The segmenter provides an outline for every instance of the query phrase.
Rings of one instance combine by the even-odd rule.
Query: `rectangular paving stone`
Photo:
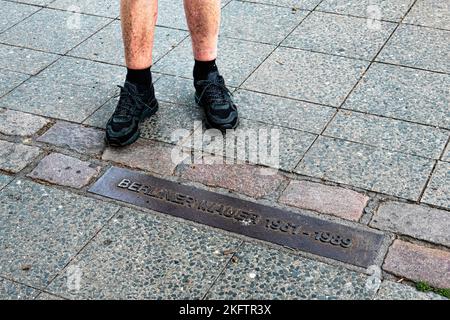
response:
[[[35,134],[44,127],[50,123],[48,119],[41,117],[33,115],[12,110],[4,109],[0,108],[0,133],[5,135],[28,136]]]
[[[144,170],[153,172],[164,175],[172,175],[176,167],[179,163],[175,162],[172,158],[172,151],[174,146],[150,140],[140,139],[133,144],[124,148],[116,148],[108,147],[103,154],[102,159],[108,161],[112,161],[133,168],[143,169]]]
[[[223,253],[236,250],[240,241],[209,228],[182,223],[171,218],[157,216],[155,212],[144,213],[123,208],[119,213],[76,258],[69,266],[78,267],[83,273],[80,292],[72,291],[67,288],[67,274],[63,273],[51,284],[48,290],[66,298],[85,299],[181,299],[197,300],[202,298],[231,257]]]
[[[450,142],[449,142],[445,151],[442,157],[442,160],[445,161],[450,162]]]
[[[408,23],[418,25],[445,29],[450,30],[450,3],[446,0],[418,0],[414,5],[411,10],[403,21],[404,23]]]
[[[446,162],[438,162],[433,174],[422,199],[422,202],[442,207],[450,210],[450,163]]]
[[[161,75],[160,79],[156,82],[155,86],[155,94],[158,100],[167,102],[189,106],[193,108],[199,108],[195,101],[195,89],[193,85],[193,80],[184,78],[166,75]],[[230,87],[231,92],[234,89]]]
[[[336,109],[328,107],[290,99],[263,94],[245,90],[238,90],[234,95],[234,100],[238,107],[240,117],[247,119],[254,120],[270,124],[319,134],[325,127],[336,111]]]
[[[373,27],[369,24],[367,18],[359,18],[320,12],[315,11],[305,19],[285,41],[281,45],[303,49],[361,59],[372,60],[376,55],[395,28],[397,24],[386,22],[379,22],[379,26]]]
[[[105,139],[105,133],[100,130],[72,123],[58,121],[53,126],[37,139],[38,142],[42,142],[73,150],[82,154],[100,154],[103,150],[105,146],[104,137]]]
[[[105,17],[116,18],[119,16],[120,12],[119,13],[120,5],[120,0],[100,0],[95,1],[87,0],[83,0],[77,1],[75,5],[74,2],[70,0],[57,0],[50,3],[48,7],[80,13],[83,13],[101,16]]]
[[[235,39],[220,37],[218,46],[219,54],[217,64],[227,84],[235,87],[239,86],[264,60],[273,50],[275,46],[267,44],[254,43]],[[163,58],[156,63],[152,70],[171,75],[180,76],[191,79],[194,62],[192,55],[191,40],[188,38]],[[245,55],[241,54],[245,51]]]
[[[375,300],[446,300],[445,298],[437,294],[431,293],[420,292],[411,286],[406,285],[390,281],[384,281],[381,286],[376,296]]]
[[[221,27],[220,31],[222,36],[273,44],[278,45],[306,16],[309,11],[294,10],[288,8],[247,2],[233,1],[222,10]],[[271,23],[266,22],[271,21]]]
[[[385,148],[389,150],[402,152],[434,159],[438,159],[440,156],[450,135],[448,131],[441,130],[436,128],[387,118],[341,110],[327,127],[323,135],[325,135],[379,147]]]
[[[16,173],[20,171],[26,167],[30,163],[41,154],[41,150],[39,148],[20,144],[13,143],[5,141],[0,141],[0,169],[9,172]]]
[[[370,17],[399,22],[404,17],[415,0],[324,0],[319,4],[318,10],[343,14],[353,15],[363,17]]]
[[[424,281],[437,288],[450,288],[450,252],[442,250],[430,248],[399,240],[396,240],[389,250],[388,254],[384,263],[383,269],[394,274],[417,282]]]
[[[405,120],[447,128],[450,128],[450,114],[448,111],[449,99],[450,75],[440,74],[407,68],[376,63],[374,63],[349,97],[343,106],[344,108]]]
[[[73,56],[86,58],[92,60],[110,63],[120,65],[125,65],[124,51],[123,47],[122,36],[120,21],[115,21],[110,24],[74,49],[68,53]],[[188,34],[186,31],[177,30],[159,27],[156,27],[153,54],[153,61],[155,62],[183,40]]]
[[[38,11],[40,8],[19,3],[16,3],[8,1],[0,1],[0,6],[2,9],[0,12],[0,33],[4,31],[30,16],[34,13]]]
[[[450,46],[450,31],[429,28],[410,25],[401,25],[387,43],[377,58],[377,61],[381,61],[396,64],[424,69],[432,71],[436,71],[450,73],[450,61],[448,53]]]
[[[263,3],[280,6],[283,6],[291,8],[300,9],[312,10],[322,1],[320,0],[252,0],[252,2],[259,3]]]
[[[79,189],[85,186],[96,176],[100,173],[101,167],[86,161],[82,161],[72,157],[56,153],[52,153],[41,160],[33,171],[27,175],[28,177],[58,185],[66,186]]]
[[[5,188],[0,195],[0,217],[1,223],[0,242],[3,248],[0,257],[0,275],[41,288],[46,286],[66,265],[77,252],[82,249],[85,245],[119,208],[111,204],[91,199],[24,180],[19,180]]]
[[[381,204],[372,219],[370,225],[376,228],[391,231],[397,234],[402,234],[443,245],[450,246],[450,235],[448,231],[450,228],[450,216],[449,212],[443,210],[439,210],[419,205],[396,202],[387,202]]]
[[[42,9],[31,17],[13,27],[0,35],[0,41],[4,43],[33,49],[37,49],[49,52],[64,54],[106,25],[111,21],[110,19],[56,10],[48,9]]]
[[[329,265],[263,246],[246,243],[235,255],[237,258],[235,263],[230,263],[211,289],[206,298],[210,299],[243,300],[285,300],[316,299],[321,300],[330,299],[370,299],[374,297],[376,291],[366,288],[367,276],[343,268]]]
[[[0,76],[1,74],[0,83],[0,98],[28,79],[29,77],[28,75],[11,71],[4,69],[0,69]]]
[[[12,177],[0,174],[0,190],[5,187],[8,183],[10,183],[13,179]]]
[[[279,199],[281,203],[296,207],[315,211],[340,217],[349,220],[358,221],[362,215],[369,198],[363,194],[347,189],[305,181],[298,181],[292,180]]]
[[[243,88],[291,98],[299,99],[332,106],[339,106],[359,79],[367,67],[369,63],[360,60],[356,60],[322,54],[287,48],[279,48],[243,83]]]
[[[39,292],[33,288],[5,279],[0,278],[0,300],[30,300],[34,298]]]
[[[35,75],[56,60],[60,57],[58,55],[54,54],[17,47],[0,44],[0,68],[5,69],[12,71]]]
[[[413,200],[418,200],[433,167],[433,161],[415,156],[383,150],[378,148],[331,138],[320,137],[307,153],[296,169],[297,173],[345,184],[400,197]]]

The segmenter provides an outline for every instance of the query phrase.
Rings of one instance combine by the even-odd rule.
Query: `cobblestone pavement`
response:
[[[202,114],[193,101],[190,41],[180,1],[160,0],[153,71],[161,111],[142,128],[142,138],[134,145],[121,151],[104,146],[103,128],[116,103],[117,85],[123,81],[124,71],[117,0],[19,0],[0,0],[0,299],[48,299],[141,298],[200,299],[233,298],[314,299],[441,299],[439,295],[415,291],[414,283],[425,282],[435,288],[450,288],[450,2],[446,0],[281,0],[223,1],[219,67],[233,90],[242,118],[241,129],[278,129],[280,133],[280,170],[272,176],[259,176],[261,164],[213,165],[173,163],[171,153],[174,147],[173,130],[183,128],[193,136],[201,127]],[[111,166],[123,166],[181,183],[346,224],[381,230],[390,239],[380,254],[381,286],[372,286],[373,271],[276,246],[93,195],[86,190]],[[187,142],[184,147],[196,154],[197,147]]]

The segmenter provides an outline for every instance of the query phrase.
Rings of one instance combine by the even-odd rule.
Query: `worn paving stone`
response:
[[[442,160],[445,161],[450,162],[450,142],[449,142],[445,151],[443,155]]]
[[[187,25],[185,16],[183,3],[181,1],[165,0],[158,0],[158,12],[157,25],[160,26],[169,27],[188,31],[188,27]]]
[[[415,0],[345,0],[347,1],[339,0],[323,0],[320,4],[317,10],[322,10],[322,11],[353,15],[363,17],[370,17],[398,22],[404,17]]]
[[[406,242],[400,240],[396,240],[389,250],[388,254],[384,263],[383,269],[394,274],[417,282],[424,281],[437,288],[450,288],[450,253],[446,251],[430,248]]]
[[[312,12],[301,24],[282,44],[286,46],[355,58],[372,60],[376,55],[395,28],[397,24],[386,22],[380,22],[376,29],[368,24],[367,18],[359,18],[319,12]]]
[[[75,5],[72,0],[57,0],[50,3],[48,7],[53,8],[70,11],[78,13],[82,13],[96,15],[105,17],[116,18],[119,16],[120,0],[100,0],[95,1],[87,0],[78,0]]]
[[[450,246],[450,235],[448,231],[450,228],[450,216],[449,212],[443,210],[439,210],[419,205],[396,202],[387,202],[381,204],[372,219],[370,225],[379,229],[392,231],[397,234],[402,234],[439,244]]]
[[[233,1],[222,10],[221,29],[221,35],[229,37],[278,45],[306,16],[308,11],[293,10],[289,8],[247,2]],[[271,21],[271,23],[266,22]]]
[[[331,138],[319,137],[318,141],[314,144],[297,167],[295,172],[322,179],[350,185],[370,190],[413,200],[418,200],[433,166],[433,161],[415,156],[385,150],[373,147]]]
[[[240,241],[205,227],[188,225],[166,217],[156,217],[153,212],[145,213],[123,209],[76,258],[71,265],[79,267],[83,273],[80,292],[71,291],[66,287],[67,277],[64,273],[49,286],[49,291],[67,298],[100,299],[201,299],[231,257],[224,254],[227,250],[236,250]]]
[[[253,92],[245,90],[238,90],[235,94],[235,102],[238,106],[238,110],[242,118],[254,120],[266,123],[319,134],[325,127],[336,111],[336,109],[324,106],[316,105],[305,102]],[[285,116],[289,113],[289,117]]]
[[[114,148],[108,147],[103,154],[102,159],[104,160],[116,162],[129,167],[141,169],[164,175],[172,175],[176,167],[179,163],[174,162],[172,158],[172,150],[174,146],[154,141],[141,139],[130,146],[123,148]]]
[[[0,68],[32,75],[35,75],[56,60],[60,57],[58,55],[22,48],[16,47],[0,44]]]
[[[27,175],[29,177],[54,184],[76,188],[81,188],[87,185],[93,178],[99,174],[101,167],[94,165],[94,164],[61,154],[56,153],[52,153],[41,160],[33,171]]]
[[[199,108],[195,102],[195,90],[193,84],[193,80],[174,76],[162,75],[155,85],[155,94],[158,100],[172,103],[190,106],[194,108]],[[233,88],[228,88],[231,90]]]
[[[324,133],[325,135],[384,148],[389,150],[403,152],[438,160],[450,135],[449,132],[431,127],[387,118],[341,110],[328,126]]]
[[[275,46],[267,44],[254,43],[240,40],[220,37],[218,47],[220,53],[217,62],[217,64],[227,84],[235,87],[239,86],[264,60],[273,50]],[[191,79],[194,64],[192,56],[191,40],[186,38],[182,43],[163,58],[156,63],[152,69],[154,71],[171,75],[180,76]],[[245,51],[245,55],[241,54]]]
[[[39,148],[20,144],[13,143],[5,141],[0,141],[0,169],[9,172],[16,173],[20,171],[26,167],[30,163],[41,154],[41,150]]]
[[[33,115],[12,110],[4,109],[0,109],[0,133],[7,135],[26,136],[30,136],[36,133],[51,122],[48,119],[41,117]]]
[[[122,36],[120,21],[115,21],[103,29],[71,51],[70,50],[69,55],[86,58],[92,60],[121,65],[125,65],[123,42],[119,40]],[[158,60],[174,47],[180,43],[188,34],[186,31],[177,30],[160,27],[156,27],[153,54],[153,61],[156,62]]]
[[[2,191],[0,195],[0,242],[2,249],[2,255],[0,255],[0,274],[9,278],[41,288],[46,286],[49,282],[94,235],[119,208],[108,203],[95,200],[23,180],[17,180]]]
[[[4,279],[0,278],[0,300],[29,300],[38,294],[38,291],[34,289],[24,285],[20,284]]]
[[[216,187],[223,188],[247,195],[254,198],[262,198],[273,193],[286,178],[274,172],[271,174],[265,174],[261,167],[247,164],[231,164],[212,161],[209,165],[211,158],[202,163],[183,165],[180,171],[180,176],[185,179],[202,183],[211,187]]]
[[[437,71],[450,73],[450,60],[448,56],[450,45],[450,31],[433,29],[429,28],[410,25],[401,25],[387,43],[377,58],[377,61],[380,61],[414,67],[433,71]]]
[[[105,135],[103,131],[93,128],[86,127],[76,124],[59,121],[37,139],[37,141],[46,143],[73,150],[79,153],[86,154],[100,154],[103,150],[105,146],[104,137]]]
[[[252,0],[252,2],[258,3],[262,3],[280,6],[283,6],[291,8],[300,9],[312,10],[322,1],[320,0]]]
[[[1,106],[11,109],[28,112],[35,114],[58,119],[76,122],[82,122],[95,111],[113,96],[115,92],[104,88],[94,88],[86,87],[74,84],[64,83],[40,77],[35,77],[26,82],[4,97],[0,100]]]
[[[0,190],[2,189],[9,183],[13,180],[13,177],[8,176],[0,174]]]
[[[349,220],[358,221],[362,215],[369,198],[363,194],[347,189],[305,181],[291,181],[288,186],[279,199],[280,202],[295,207],[317,211],[323,213],[337,216]]]
[[[407,120],[441,127],[450,128],[450,115],[448,111],[449,99],[450,75],[440,74],[396,66],[374,63],[349,97],[343,107],[349,109],[405,120]]]
[[[34,13],[37,12],[40,8],[33,6],[25,5],[27,4],[16,3],[8,1],[0,1],[0,6],[2,9],[0,12],[0,33],[3,32],[9,28],[30,16]]]
[[[418,25],[446,29],[450,29],[450,3],[446,0],[418,0],[413,7],[406,17],[402,22]]]
[[[375,300],[446,300],[445,298],[439,295],[432,293],[426,293],[417,291],[416,289],[410,286],[390,281],[384,281],[381,285],[376,297]]]
[[[55,300],[57,301],[66,300],[62,298],[55,295],[50,294],[43,292],[42,292],[34,299],[37,300],[43,300],[48,301]]]
[[[50,9],[42,9],[31,17],[11,28],[0,35],[0,41],[8,44],[55,53],[64,54],[103,27],[108,24],[111,20],[106,18],[97,17],[89,15],[75,14],[68,12]]]
[[[422,199],[422,202],[450,209],[450,163],[442,162],[438,162],[424,195]]]
[[[284,48],[278,48],[244,83],[243,88],[276,95],[304,100],[317,103],[333,106],[339,106],[343,101],[352,88],[357,82],[369,63],[368,62],[304,51],[296,49]]]
[[[277,250],[250,244],[246,244],[236,253],[237,263],[230,263],[227,267],[224,274],[220,276],[216,283],[208,294],[207,299],[228,299],[239,300],[243,299],[260,300],[279,300],[316,299],[322,300],[329,299],[372,299],[376,293],[372,290],[366,289],[366,276],[340,267],[328,265]]]
[[[0,83],[0,97],[1,97],[9,92],[19,85],[23,82],[26,81],[29,77],[28,75],[11,71],[4,69],[0,69],[0,76],[1,74]]]

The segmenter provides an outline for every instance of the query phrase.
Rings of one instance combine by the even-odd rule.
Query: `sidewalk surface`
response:
[[[175,142],[171,133],[184,128],[193,136],[201,127],[202,113],[193,100],[191,44],[180,0],[160,0],[160,14],[156,34],[153,73],[160,109],[156,116],[144,124],[140,141],[121,151],[103,145],[104,126],[117,101],[118,88],[125,76],[121,38],[118,0],[0,0],[0,299],[346,299],[444,299],[441,295],[416,291],[415,284],[421,282],[440,289],[450,288],[450,2],[446,0],[282,0],[222,1],[223,6],[218,65],[237,102],[242,119],[241,130],[278,129],[280,134],[280,169],[274,175],[260,175],[261,164],[207,165],[172,162],[171,155]],[[124,167],[196,187],[364,229],[377,229],[388,236],[377,264],[369,270],[259,241],[91,194],[88,190],[111,166]],[[196,154],[196,146],[188,143],[185,148]]]

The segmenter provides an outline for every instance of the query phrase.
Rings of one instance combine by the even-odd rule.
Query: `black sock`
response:
[[[195,60],[194,70],[193,71],[193,75],[195,80],[206,80],[208,76],[209,73],[212,72],[217,71],[218,69],[216,65],[216,59],[209,61],[201,61]]]
[[[138,87],[143,88],[150,88],[152,83],[151,67],[149,67],[150,68],[136,70],[138,69],[131,69],[127,68],[127,70],[126,81],[138,86]]]

